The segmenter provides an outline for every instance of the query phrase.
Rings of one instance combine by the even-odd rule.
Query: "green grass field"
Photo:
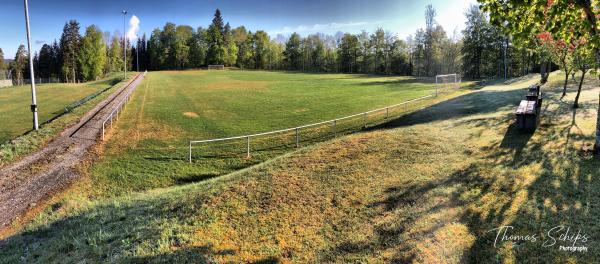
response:
[[[290,73],[256,71],[186,71],[182,72],[151,72],[139,87],[104,151],[104,158],[92,168],[93,189],[99,193],[111,195],[194,182],[221,175],[262,162],[292,150],[295,140],[290,133],[258,139],[252,142],[252,158],[245,159],[246,142],[242,141],[220,144],[207,144],[194,148],[194,164],[188,164],[188,141],[235,136],[282,129],[328,120],[398,103],[433,93],[435,84],[408,77],[376,77],[360,75]],[[302,131],[302,145],[331,138],[331,127],[326,126]],[[354,120],[340,122],[338,130],[360,127],[361,117]]]
[[[111,77],[104,80],[80,84],[45,84],[37,85],[38,114],[39,122],[43,123],[51,119],[64,113],[66,107],[86,97],[87,96],[111,87],[121,80],[115,77]],[[0,144],[12,139],[25,133],[32,129],[32,115],[30,110],[31,100],[31,93],[30,86],[15,86],[17,87],[0,88],[0,120],[4,121],[2,126],[0,126]]]
[[[599,161],[590,155],[589,146],[593,142],[599,91],[594,76],[589,79],[582,94],[581,108],[573,111],[570,106],[575,95],[573,89],[562,99],[560,74],[552,74],[550,83],[544,87],[545,97],[541,125],[533,134],[518,133],[515,126],[514,109],[525,93],[525,88],[537,80],[536,76],[502,84],[491,85],[466,93],[455,93],[426,108],[358,133],[304,148],[242,171],[196,183],[109,198],[91,198],[84,190],[90,182],[83,181],[73,187],[70,192],[50,205],[20,232],[0,247],[0,263],[27,262],[78,262],[85,261],[139,263],[189,262],[198,263],[274,263],[278,262],[315,263],[592,263],[600,259],[597,221],[600,217]],[[586,242],[578,241],[577,246],[588,246],[589,252],[573,253],[558,249],[573,244],[566,240],[545,248],[542,243],[549,239],[548,230],[561,225],[590,237]],[[500,226],[514,226],[513,235],[537,235],[537,242],[501,241],[494,247],[495,232],[489,231]],[[178,171],[164,171],[164,177],[170,177]],[[117,132],[111,141],[119,139]]]

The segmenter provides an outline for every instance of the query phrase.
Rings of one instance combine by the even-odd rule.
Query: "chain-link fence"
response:
[[[38,84],[57,83],[61,83],[61,81],[60,79],[55,77],[45,78],[37,78],[36,76],[35,81],[36,85]],[[13,79],[12,81],[14,86],[26,85],[30,85],[31,83],[31,79],[27,79],[19,80]]]
[[[0,70],[0,88],[5,87],[12,86],[13,84],[11,78],[11,72],[6,70]]]

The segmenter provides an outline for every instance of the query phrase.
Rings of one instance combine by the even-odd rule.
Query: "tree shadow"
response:
[[[464,117],[499,112],[497,111],[515,108],[524,94],[524,89],[517,89],[506,91],[478,91],[463,95],[426,107],[421,110],[408,114],[376,126],[370,127],[370,130],[391,129],[401,127],[405,127],[441,121],[458,119]]]
[[[408,184],[388,188],[383,198],[369,205],[383,209],[380,215],[386,215],[383,221],[377,221],[373,235],[367,242],[351,242],[345,241],[330,249],[330,256],[341,256],[372,255],[378,252],[394,252],[390,262],[405,263],[424,262],[422,254],[436,254],[422,250],[420,242],[443,243],[432,238],[449,223],[428,220],[443,211],[461,209],[456,221],[467,226],[474,239],[473,243],[465,248],[458,263],[495,263],[504,262],[527,263],[553,263],[580,262],[591,263],[600,259],[600,252],[596,250],[600,245],[600,226],[596,225],[600,214],[600,198],[595,190],[600,189],[600,182],[596,179],[600,173],[600,161],[577,148],[575,142],[593,141],[593,135],[585,135],[578,127],[576,119],[587,113],[573,109],[566,111],[565,107],[544,107],[542,125],[533,133],[519,133],[512,114],[501,115],[494,118],[470,117],[507,109],[522,97],[522,90],[498,92],[485,92],[465,95],[424,109],[371,129],[386,129],[454,119],[454,125],[466,125],[474,127],[476,131],[495,130],[505,126],[504,135],[480,148],[475,162],[437,179],[427,180],[408,180]],[[543,243],[551,239],[549,232],[555,226],[571,227],[571,232],[581,232],[589,237],[587,242],[577,242],[576,246],[587,246],[589,252],[578,253],[561,250],[558,246],[571,246],[573,241],[558,241],[554,246],[544,247]],[[494,246],[497,233],[492,230],[502,226],[512,226],[511,235],[524,236],[533,234],[538,237],[537,242],[521,241],[500,241]],[[449,199],[435,199],[453,189]],[[447,259],[436,259],[437,262],[454,262]],[[423,226],[425,221],[427,228],[415,229],[414,226]],[[552,233],[556,239],[562,233]],[[490,101],[481,97],[500,99]]]
[[[207,198],[206,194],[198,193],[191,196],[179,193],[169,194],[181,197],[177,199],[166,199],[162,196],[153,196],[149,199],[134,197],[126,202],[110,202],[88,209],[81,209],[71,215],[33,229],[29,229],[0,241],[0,263],[10,263],[19,262],[30,263],[65,262],[83,262],[150,263],[214,263],[211,257],[237,254],[235,250],[214,249],[211,245],[197,246],[190,246],[186,235],[182,235],[192,219],[197,218],[198,210],[194,205],[203,203]],[[58,212],[62,209],[60,204],[56,206],[51,206],[51,210]],[[137,250],[145,250],[145,253],[139,253],[134,257],[130,255]],[[166,253],[157,253],[166,249],[170,250]]]

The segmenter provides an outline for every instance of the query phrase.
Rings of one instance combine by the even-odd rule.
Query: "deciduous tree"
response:
[[[106,62],[106,45],[104,44],[102,32],[96,25],[92,25],[88,27],[87,26],[85,35],[81,41],[81,46],[77,57],[81,70],[81,74],[84,81],[97,80],[103,75],[103,68]]]

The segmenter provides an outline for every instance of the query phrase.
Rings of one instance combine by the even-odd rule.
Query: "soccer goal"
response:
[[[444,75],[436,75],[436,95],[441,92],[444,92],[451,89],[456,89],[460,88],[461,78],[462,77],[458,74],[448,74]]]
[[[224,70],[225,68],[225,66],[223,65],[208,65],[208,70]]]

